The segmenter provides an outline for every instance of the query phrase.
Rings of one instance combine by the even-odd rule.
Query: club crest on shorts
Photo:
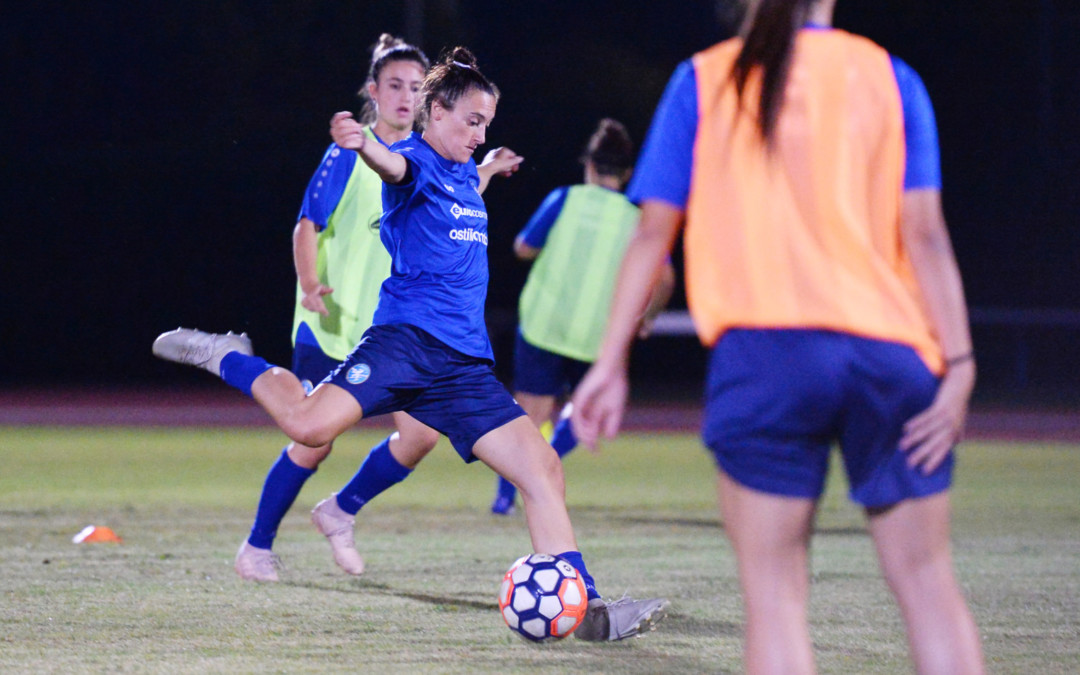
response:
[[[357,385],[363,383],[370,377],[371,371],[370,367],[366,364],[361,363],[354,366],[349,369],[346,375],[346,379],[350,384]]]

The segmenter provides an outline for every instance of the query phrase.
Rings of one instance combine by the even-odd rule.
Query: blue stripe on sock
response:
[[[410,474],[411,470],[400,464],[389,451],[389,436],[372,449],[358,471],[350,481],[337,495],[337,501],[342,510],[349,514],[354,515],[369,501],[385,490],[404,479]]]
[[[288,455],[286,448],[272,467],[266,477],[248,542],[252,546],[265,549],[271,548],[281,521],[294,502],[306,480],[314,473],[316,469],[308,469],[295,464]]]
[[[246,355],[236,351],[227,353],[222,359],[220,365],[220,376],[228,384],[238,389],[247,395],[252,396],[251,388],[254,381],[257,377],[274,366],[260,357]]]

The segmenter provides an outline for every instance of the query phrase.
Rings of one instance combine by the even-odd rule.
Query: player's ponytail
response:
[[[750,6],[742,28],[743,45],[734,65],[732,75],[741,104],[750,75],[760,69],[761,81],[757,122],[760,133],[768,146],[772,143],[784,95],[796,34],[807,18],[811,0],[759,0]]]
[[[376,83],[383,68],[390,63],[400,61],[408,61],[415,62],[426,75],[431,64],[423,51],[399,38],[387,33],[382,33],[372,48],[372,55],[367,78],[358,93],[364,100],[364,106],[360,116],[360,121],[365,124],[369,124],[375,121],[377,114],[375,106],[368,93],[368,85]]]
[[[628,132],[623,124],[611,118],[605,118],[600,121],[596,130],[591,137],[581,158],[582,162],[591,161],[598,174],[605,176],[623,177],[633,165],[634,159],[634,148]]]
[[[433,103],[437,100],[445,109],[452,110],[460,98],[472,89],[477,89],[493,96],[497,100],[500,94],[498,88],[478,70],[476,57],[465,47],[459,46],[443,52],[439,62],[432,68],[424,82],[421,93],[422,97],[420,116],[421,126],[425,126]]]

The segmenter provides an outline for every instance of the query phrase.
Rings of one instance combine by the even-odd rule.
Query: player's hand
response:
[[[329,312],[322,297],[333,292],[333,289],[320,283],[309,291],[305,290],[302,295],[301,302],[302,307],[310,311],[318,313],[324,316],[328,316]]]
[[[594,453],[598,451],[597,444],[601,434],[607,438],[613,438],[618,432],[625,409],[629,389],[627,372],[625,366],[606,364],[599,361],[592,366],[576,389],[572,397],[573,408],[572,421],[573,428],[580,441]]]
[[[499,147],[488,152],[485,156],[480,166],[490,169],[493,175],[496,174],[506,177],[510,176],[518,170],[524,158],[512,150],[506,147]]]
[[[949,452],[962,437],[968,410],[968,405],[975,380],[975,364],[972,359],[951,367],[942,380],[933,402],[927,409],[911,418],[904,426],[899,446],[901,451],[906,452],[909,466],[920,468],[924,475],[931,473],[945,460]]]
[[[343,148],[358,151],[362,149],[366,141],[366,135],[361,124],[354,119],[351,112],[343,111],[335,114],[332,118],[330,126],[330,133],[335,143]]]

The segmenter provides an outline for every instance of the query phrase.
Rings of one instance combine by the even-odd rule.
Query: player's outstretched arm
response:
[[[683,211],[662,201],[647,201],[643,204],[640,222],[623,259],[599,356],[573,394],[573,427],[580,440],[594,450],[601,434],[609,438],[614,437],[620,426],[629,390],[627,373],[630,346],[638,330],[641,317],[652,295],[683,220]]]
[[[331,119],[330,132],[335,143],[341,147],[356,151],[367,165],[386,183],[397,184],[403,182],[408,174],[408,162],[399,154],[391,151],[379,143],[375,142],[369,143],[362,125],[354,119],[351,112],[343,111],[335,114]]]
[[[509,148],[499,147],[488,152],[483,161],[477,168],[480,179],[479,191],[482,195],[487,187],[492,176],[499,175],[509,177],[517,171],[524,158]]]
[[[909,453],[907,462],[929,473],[939,465],[962,434],[975,381],[975,365],[962,283],[942,212],[940,191],[936,189],[905,190],[901,222],[901,236],[908,252],[933,330],[940,340],[947,363],[947,368],[932,405],[905,424],[900,447]]]

